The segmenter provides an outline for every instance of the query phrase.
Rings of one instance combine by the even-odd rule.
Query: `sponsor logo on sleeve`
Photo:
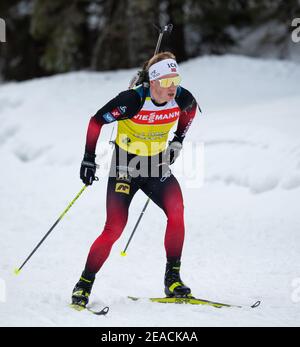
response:
[[[119,108],[117,108],[113,110],[112,109],[111,113],[115,119],[119,117],[121,114],[121,110],[120,112]]]
[[[110,123],[116,120],[114,116],[109,112],[108,112],[104,114],[103,117],[104,118],[106,122]]]
[[[118,109],[119,111],[122,115],[126,113],[127,107],[128,106],[119,106]]]

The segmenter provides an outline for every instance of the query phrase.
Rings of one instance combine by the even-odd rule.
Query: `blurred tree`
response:
[[[174,53],[176,57],[179,62],[183,61],[187,59],[186,49],[185,32],[186,19],[185,10],[185,2],[181,0],[167,0],[167,6],[166,11],[169,18],[168,22],[173,24],[173,31],[171,35],[167,40],[169,41],[168,45],[173,53]]]
[[[82,50],[80,49],[83,42],[83,35],[85,22],[87,1],[81,0],[70,0],[66,1],[56,0],[34,0],[33,12],[31,22],[31,33],[35,39],[45,44],[45,48],[41,58],[41,65],[46,71],[53,72],[64,72],[79,69],[82,65]]]
[[[32,11],[32,0],[12,0],[8,1],[0,1],[0,16],[6,21],[6,43],[0,43],[0,64],[1,70],[0,72],[4,80],[23,80],[47,74],[39,65],[39,56],[40,48],[39,44],[35,42],[29,33],[30,22]]]
[[[262,1],[256,0],[252,0],[247,3],[246,13],[250,20],[244,35],[240,41],[242,49],[242,53],[254,56],[265,56],[281,58],[287,58],[293,54],[292,52],[293,44],[291,40],[291,33],[293,29],[291,26],[292,19],[300,16],[300,0],[291,0],[287,1],[283,0],[266,0]],[[252,44],[248,46],[243,43],[248,42],[248,39],[250,36]]]
[[[128,34],[128,29],[126,19],[124,21],[124,15],[126,12],[127,4],[128,0],[113,0],[107,1],[107,0],[103,2],[103,8],[101,20],[98,30],[99,34],[92,53],[91,65],[94,70],[105,70],[121,68],[125,68],[129,66],[126,34]]]
[[[253,55],[263,55],[263,51],[278,52],[277,57],[286,57],[291,45],[290,35],[292,18],[300,16],[300,0],[229,0],[223,1],[213,0],[60,0],[0,0],[0,16],[6,20],[7,42],[0,45],[0,73],[4,79],[15,79],[20,80],[45,75],[81,69],[110,70],[140,66],[153,54],[158,34],[153,24],[164,25],[170,22],[174,25],[171,37],[162,42],[161,50],[171,49],[180,61],[203,54],[222,54],[234,49],[238,52]]]
[[[158,36],[158,32],[153,25],[159,25],[159,0],[130,0],[128,4],[127,10],[128,32],[128,54],[130,67],[140,66],[147,60],[153,56]]]
[[[213,54],[222,54],[226,52],[229,47],[235,44],[235,39],[231,31],[232,28],[239,28],[245,25],[249,24],[250,19],[249,14],[246,10],[250,2],[246,0],[229,0],[225,1],[213,0],[202,1],[198,0],[187,0],[187,29],[189,32],[190,37],[188,51],[191,56],[208,53]]]
[[[157,36],[152,24],[158,22],[159,12],[159,0],[154,0],[150,1],[146,0],[108,0],[103,2],[103,13],[99,30],[99,36],[93,51],[92,62],[92,68],[100,70],[104,70],[133,67],[140,65],[152,55],[154,51],[155,41]]]

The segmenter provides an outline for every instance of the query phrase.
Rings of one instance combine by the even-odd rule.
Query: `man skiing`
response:
[[[112,246],[121,235],[127,223],[129,206],[135,193],[140,189],[156,204],[165,212],[167,219],[167,224],[164,242],[167,260],[164,284],[166,297],[185,297],[191,295],[191,289],[184,284],[180,277],[181,258],[184,239],[184,209],[182,193],[178,182],[170,170],[169,165],[173,164],[179,155],[185,135],[196,113],[197,103],[191,93],[180,85],[181,80],[178,65],[173,54],[169,52],[163,52],[153,56],[148,62],[146,69],[149,79],[149,85],[142,84],[134,88],[122,92],[99,110],[90,120],[87,132],[85,152],[80,171],[80,176],[85,185],[91,185],[96,178],[95,151],[102,125],[118,121],[118,129],[107,189],[107,219],[101,235],[95,240],[90,249],[84,270],[72,293],[72,303],[83,307],[87,305],[96,274],[100,270],[110,253]],[[178,120],[178,124],[173,138],[167,147],[168,133]]]

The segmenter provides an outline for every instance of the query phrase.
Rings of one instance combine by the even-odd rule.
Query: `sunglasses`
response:
[[[176,76],[176,77],[165,78],[161,79],[158,80],[161,88],[167,88],[171,87],[172,84],[174,84],[174,86],[178,86],[179,85],[181,81],[181,77],[180,76]]]

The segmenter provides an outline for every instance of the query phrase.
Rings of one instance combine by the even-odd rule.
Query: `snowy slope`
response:
[[[86,191],[26,266],[18,277],[13,275],[13,269],[20,265],[82,186],[78,173],[83,153],[88,120],[100,106],[127,86],[134,70],[102,73],[80,72],[0,86],[0,153],[2,161],[0,175],[1,252],[0,257],[0,326],[275,326],[300,325],[300,236],[299,232],[300,164],[300,116],[299,65],[290,62],[270,61],[232,56],[198,58],[182,65],[183,85],[191,90],[201,105],[205,115],[196,118],[186,139],[186,147],[193,143],[200,147],[204,141],[204,153],[184,152],[189,164],[204,163],[204,167],[195,166],[193,170],[204,171],[204,185],[183,175],[182,157],[173,169],[181,182],[185,200],[186,237],[183,258],[182,277],[198,297],[238,304],[250,304],[259,299],[264,303],[257,310],[217,309],[206,307],[167,305],[129,302],[125,296],[159,296],[163,294],[163,279],[165,263],[163,240],[166,221],[164,215],[154,204],[150,204],[125,258],[120,257],[120,252],[124,247],[146,199],[142,193],[137,194],[132,204],[127,227],[113,249],[110,257],[98,275],[90,302],[110,305],[110,313],[105,317],[93,316],[86,312],[73,312],[68,307],[71,291],[83,268],[90,245],[101,231],[105,220],[106,171],[112,149],[107,145],[113,125],[104,127],[97,150],[101,180]]]

